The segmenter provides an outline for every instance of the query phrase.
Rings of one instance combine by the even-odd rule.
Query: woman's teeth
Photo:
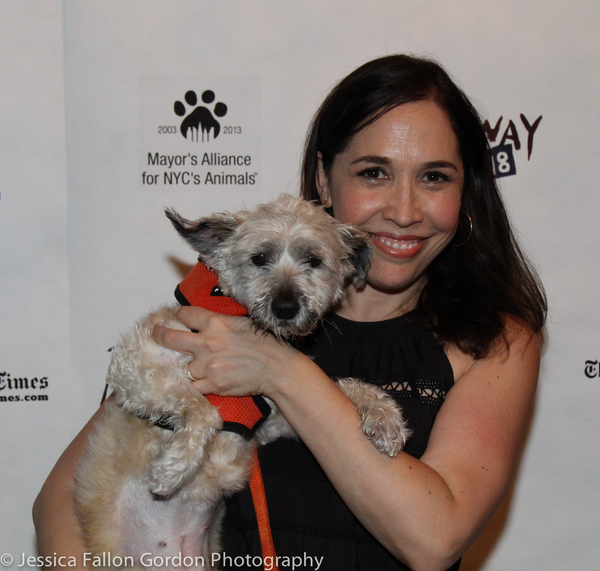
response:
[[[418,240],[404,241],[398,241],[391,239],[385,237],[375,236],[376,239],[390,247],[394,249],[403,250],[407,250],[416,246],[419,242]]]

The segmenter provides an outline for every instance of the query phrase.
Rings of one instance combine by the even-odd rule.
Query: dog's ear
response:
[[[219,246],[233,234],[239,223],[235,216],[229,213],[221,213],[202,218],[195,221],[190,221],[180,216],[176,211],[166,208],[165,213],[170,220],[177,231],[200,255],[200,256],[207,264]]]
[[[344,225],[340,227],[340,231],[343,241],[351,250],[350,262],[354,271],[350,276],[351,282],[357,289],[361,289],[365,287],[368,273],[371,263],[373,253],[372,248],[368,234],[360,229],[350,225]]]

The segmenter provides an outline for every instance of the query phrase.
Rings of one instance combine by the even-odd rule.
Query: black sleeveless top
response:
[[[295,556],[296,569],[328,571],[395,571],[407,569],[372,537],[345,505],[306,446],[302,442],[289,439],[281,439],[258,449],[264,481],[276,553],[280,558],[280,570],[291,569],[291,558]],[[383,388],[401,405],[412,435],[405,449],[407,453],[419,459],[425,450],[435,417],[454,381],[451,366],[442,348],[435,340],[431,332],[417,324],[419,315],[416,311],[394,319],[378,322],[356,323],[331,314],[319,329],[304,341],[302,350],[313,358],[325,373],[332,377],[356,377]],[[227,569],[262,569],[250,563],[260,561],[261,549],[250,491],[245,490],[228,499],[223,534],[223,551]],[[459,562],[450,569],[458,570]]]

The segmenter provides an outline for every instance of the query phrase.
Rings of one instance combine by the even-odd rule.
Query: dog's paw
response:
[[[379,451],[394,458],[404,447],[411,433],[407,427],[401,409],[391,396],[378,387],[352,379],[342,379],[337,382],[341,389],[352,401],[360,416],[360,425],[364,433],[373,443]]]
[[[167,497],[173,494],[182,487],[184,481],[180,474],[166,473],[153,468],[150,477],[149,486],[151,493],[160,496]]]
[[[178,491],[187,481],[190,475],[188,471],[184,470],[175,470],[173,469],[167,470],[160,464],[153,463],[151,469],[149,485],[151,493],[161,496],[167,497]]]
[[[178,446],[179,442],[174,442],[157,456],[151,464],[150,468],[149,485],[151,492],[160,496],[170,496],[192,479],[202,465],[206,457],[207,442],[192,449],[186,446]]]
[[[361,417],[361,427],[363,431],[373,443],[379,451],[392,457],[394,457],[403,449],[410,434],[410,430],[407,429],[401,412],[399,408],[395,403],[381,406],[378,401],[378,406],[370,407],[364,410],[359,410]]]

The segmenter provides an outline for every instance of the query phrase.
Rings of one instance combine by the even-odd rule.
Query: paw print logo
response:
[[[223,117],[227,112],[227,106],[220,101],[215,104],[212,112],[206,107],[201,105],[197,107],[198,101],[196,93],[191,90],[186,93],[184,98],[186,103],[194,109],[186,115],[187,110],[185,105],[179,101],[174,102],[174,110],[175,114],[181,117],[185,116],[180,126],[181,133],[187,139],[190,132],[190,140],[194,141],[198,141],[200,132],[202,142],[211,140],[211,130],[213,140],[220,134],[220,124],[214,117]],[[207,90],[202,93],[202,102],[207,105],[212,104],[215,99],[215,93],[211,90]]]

